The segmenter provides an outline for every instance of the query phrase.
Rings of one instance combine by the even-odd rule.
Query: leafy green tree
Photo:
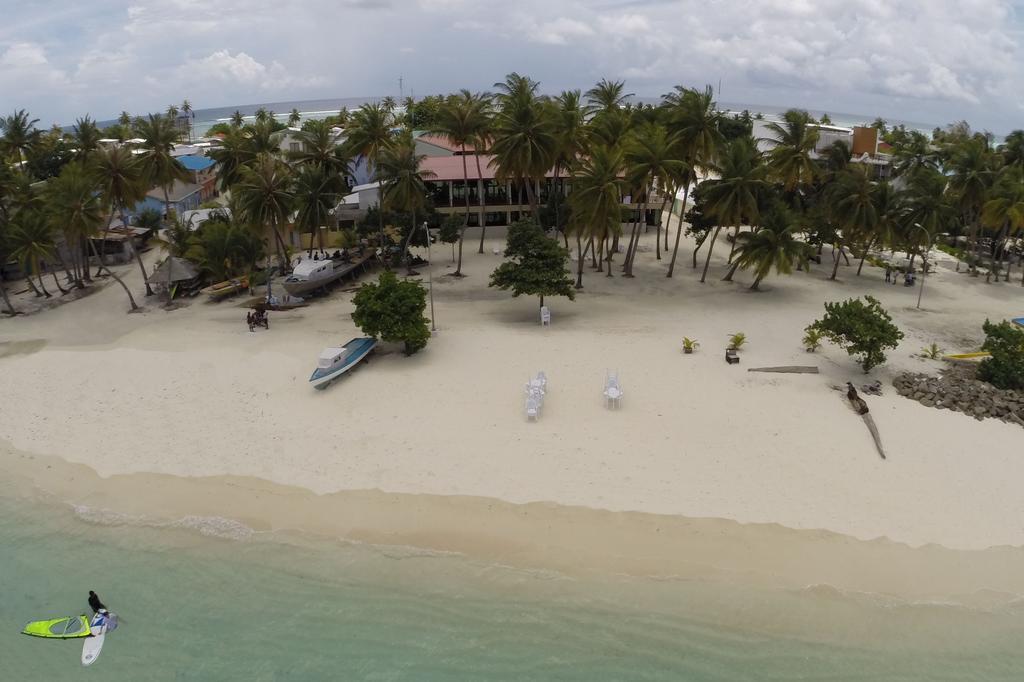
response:
[[[39,287],[36,291],[37,296],[51,297],[44,284],[42,264],[53,256],[56,250],[53,229],[44,216],[35,211],[20,211],[9,237],[10,249],[10,256],[17,260],[28,274],[27,281],[36,289],[30,277],[33,273],[38,277]],[[64,293],[54,272],[54,280],[60,290]]]
[[[752,139],[742,138],[728,143],[720,165],[721,178],[714,180],[706,181],[705,195],[708,212],[714,219],[716,223],[705,259],[704,267],[700,281],[705,282],[714,246],[721,228],[731,226],[737,228],[744,224],[754,225],[758,223],[760,201],[768,186],[765,180],[765,167]]]
[[[978,378],[1002,389],[1024,389],[1024,331],[1005,320],[997,324],[987,320],[982,327],[987,337],[981,349],[989,352],[991,356],[981,362],[978,372]]]
[[[288,126],[293,127],[299,124],[301,120],[301,114],[297,108],[293,108],[288,117]]]
[[[651,191],[656,183],[662,186],[670,185],[670,178],[679,174],[684,168],[684,163],[675,157],[673,150],[677,144],[676,140],[661,124],[644,124],[635,131],[626,146],[624,159],[629,185],[640,192],[641,198],[637,219],[633,225],[624,265],[625,276],[633,277],[633,265],[641,233],[641,225],[645,217]],[[667,193],[661,204],[659,215],[664,209],[669,198]],[[660,231],[656,241],[660,250]]]
[[[76,147],[75,158],[85,161],[89,160],[99,147],[99,141],[101,138],[101,133],[95,121],[90,116],[86,115],[85,117],[77,119],[73,127],[74,139],[74,143]]]
[[[886,360],[884,349],[897,347],[904,334],[892,323],[891,317],[881,306],[878,300],[871,296],[865,296],[863,301],[859,299],[849,299],[845,301],[825,303],[826,315],[813,323],[807,329],[820,331],[823,336],[833,343],[842,347],[852,356],[859,356],[858,360],[865,373]]]
[[[572,279],[566,267],[568,252],[556,241],[548,237],[533,220],[520,220],[509,227],[505,256],[507,260],[497,267],[491,275],[489,286],[511,291],[514,297],[521,295],[538,295],[541,307],[545,296],[565,296],[574,301],[575,293]]]
[[[579,163],[574,174],[574,190],[569,196],[577,241],[577,247],[581,246],[582,236],[587,236],[598,253],[603,254],[607,246],[608,256],[599,259],[599,273],[603,268],[604,260],[610,259],[610,238],[619,234],[621,230],[621,210],[622,180],[620,176],[625,161],[621,148],[598,145],[591,150],[590,154]],[[583,252],[580,248],[576,286],[582,289]],[[609,261],[606,276],[611,277],[611,265]]]
[[[787,192],[795,192],[812,181],[819,170],[811,157],[819,137],[819,130],[812,125],[811,117],[806,111],[793,109],[784,113],[782,122],[767,124],[772,137],[768,139],[775,145],[768,153],[768,164],[772,175],[780,181]]]
[[[455,244],[461,239],[463,222],[459,216],[453,214],[448,216],[441,224],[438,236],[441,242],[452,245],[452,261],[455,262]]]
[[[321,166],[309,165],[300,168],[296,176],[293,190],[296,213],[294,221],[295,228],[309,233],[309,257],[312,258],[315,239],[319,237],[319,247],[323,252],[323,232],[320,228],[329,225],[331,220],[330,213],[337,204],[341,196],[335,176],[329,175]]]
[[[351,315],[354,322],[365,334],[389,342],[403,342],[405,355],[412,355],[426,346],[430,336],[428,320],[424,315],[426,304],[426,291],[418,281],[400,281],[393,271],[384,271],[379,277],[378,282],[364,283],[353,298],[354,311]]]
[[[408,231],[403,241],[401,255],[404,259],[408,248],[409,241],[418,230],[417,214],[421,215],[427,208],[425,180],[433,177],[433,173],[419,168],[425,157],[416,153],[416,146],[411,134],[407,133],[398,137],[393,145],[382,154],[379,161],[378,176],[382,183],[384,206],[392,209],[411,214],[411,220]]]
[[[188,246],[184,256],[197,264],[201,271],[209,275],[214,282],[224,281],[232,277],[248,274],[250,277],[256,268],[256,262],[264,257],[264,245],[261,239],[245,226],[234,222],[210,219],[195,234],[190,235],[187,242]]]

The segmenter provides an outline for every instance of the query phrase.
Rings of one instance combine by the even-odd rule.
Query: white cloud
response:
[[[1019,38],[1021,27],[1010,0],[676,0],[516,0],[311,0],[286,6],[270,0],[95,0],[51,15],[27,2],[12,6],[4,24],[19,27],[16,35],[0,27],[0,109],[25,106],[67,121],[91,109],[94,115],[161,109],[187,95],[199,107],[302,98],[396,94],[398,74],[418,93],[485,88],[514,69],[542,81],[542,89],[586,88],[601,77],[629,78],[628,91],[657,96],[677,83],[693,85],[723,81],[726,101],[802,106],[941,122],[966,117],[981,126],[1018,127],[1024,82]],[[381,48],[382,34],[392,47]]]

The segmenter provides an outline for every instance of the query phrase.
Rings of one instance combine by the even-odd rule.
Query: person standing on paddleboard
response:
[[[101,611],[108,611],[107,607],[102,603],[97,595],[94,591],[90,590],[89,592],[88,603],[94,613],[98,613]]]

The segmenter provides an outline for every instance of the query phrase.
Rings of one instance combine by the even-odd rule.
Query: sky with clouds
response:
[[[972,125],[999,133],[1024,126],[1024,58],[1020,46],[1024,17],[1021,0],[469,0],[174,0],[0,1],[0,114],[25,107],[45,125],[69,122],[86,112],[99,119],[160,109],[188,97],[197,109],[253,103],[322,98],[398,95],[398,75],[404,76],[405,93],[426,94],[459,89],[486,90],[511,70],[532,75],[551,94],[567,88],[586,88],[602,77],[626,80],[630,92],[655,98],[675,85],[721,84],[721,101],[786,106],[940,123],[966,118]]]

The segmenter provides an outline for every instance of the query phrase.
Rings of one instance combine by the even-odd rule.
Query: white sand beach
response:
[[[422,353],[379,352],[368,364],[320,393],[306,383],[321,348],[359,335],[350,318],[352,293],[338,291],[305,309],[271,315],[270,331],[248,332],[238,300],[214,304],[197,297],[189,306],[167,312],[150,298],[143,314],[126,315],[122,290],[112,283],[90,297],[33,316],[0,320],[0,372],[5,379],[0,428],[8,454],[54,456],[93,468],[102,478],[141,472],[187,477],[251,477],[323,494],[350,491],[489,498],[515,504],[540,502],[589,508],[820,529],[857,538],[964,549],[1024,544],[1023,430],[1018,426],[925,407],[897,395],[889,382],[898,371],[934,371],[942,364],[913,356],[932,341],[951,352],[977,349],[984,318],[1007,318],[1024,310],[1019,283],[990,285],[943,267],[927,280],[923,311],[915,310],[917,289],[885,285],[877,268],[841,267],[839,282],[828,282],[829,267],[766,280],[760,293],[745,290],[750,277],[740,272],[735,283],[720,283],[727,249],[720,245],[706,285],[689,266],[691,244],[684,240],[675,278],[664,277],[667,261],[655,261],[652,232],[646,237],[633,280],[587,273],[578,300],[552,299],[553,325],[538,326],[536,299],[516,298],[485,286],[501,239],[490,240],[481,256],[469,231],[463,280],[442,276],[453,269],[445,249],[435,250],[434,278],[438,332]],[[907,336],[885,365],[866,378],[851,357],[832,346],[810,355],[799,344],[804,327],[823,312],[822,302],[866,294],[878,296]],[[885,395],[867,398],[890,458],[881,460],[862,421],[832,386],[878,378]],[[550,389],[541,421],[528,424],[522,413],[522,385],[537,369],[546,371]],[[626,392],[621,411],[607,411],[600,394],[607,369],[618,370]],[[268,527],[299,525],[301,518],[255,505],[246,521]],[[820,375],[754,374],[750,367],[815,363]],[[728,333],[748,334],[739,366],[722,361]],[[96,486],[81,476],[60,488],[67,496],[84,500]],[[111,507],[156,506],[160,495],[134,500],[106,496]],[[196,487],[192,501],[211,514],[218,505],[208,488]],[[702,342],[697,354],[682,355],[679,341],[685,334]],[[123,268],[128,282],[140,289],[137,269]],[[186,499],[159,502],[183,511]],[[486,516],[486,499],[475,507]]]

